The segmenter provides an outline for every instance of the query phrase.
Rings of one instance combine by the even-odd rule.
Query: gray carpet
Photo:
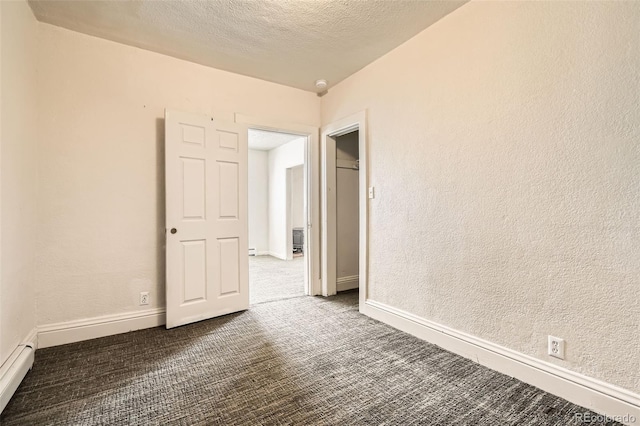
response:
[[[297,257],[292,260],[286,261],[269,256],[249,256],[249,271],[250,303],[253,304],[293,297],[304,296],[304,257]]]
[[[255,305],[248,311],[169,330],[155,328],[56,347],[37,350],[35,365],[0,418],[2,426],[21,425],[418,425],[578,425],[573,415],[586,410],[531,386],[495,372],[363,316],[357,312],[357,293],[351,292],[328,298],[299,297]]]

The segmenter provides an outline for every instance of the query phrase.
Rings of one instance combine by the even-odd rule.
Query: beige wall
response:
[[[366,108],[368,112],[370,184],[376,187],[376,198],[369,203],[370,298],[427,319],[636,392],[640,390],[640,83],[637,72],[640,68],[640,2],[470,2],[329,91],[322,103],[323,125]],[[548,333],[566,339],[566,361],[546,356]]]
[[[40,188],[38,295],[38,324],[46,324],[164,306],[164,242],[163,109],[169,108],[210,114],[219,119],[233,120],[233,113],[295,123],[318,126],[320,114],[320,100],[315,94],[213,69],[150,52],[84,35],[41,23],[39,42],[39,78],[38,82],[41,140],[38,149]],[[138,307],[139,291],[151,291],[151,307]]]
[[[36,215],[37,171],[36,150],[38,122],[36,86],[37,38],[37,23],[26,1],[4,2],[0,3],[1,38],[0,107],[0,156],[1,162],[0,171],[1,197],[0,220],[1,253],[0,262],[0,366],[10,354],[28,335],[35,327],[35,315],[34,255],[36,247]]]
[[[258,254],[264,254],[268,253],[269,247],[268,199],[268,184],[269,180],[268,165],[268,151],[248,149],[248,168],[249,172],[248,181],[248,189],[249,193],[248,204],[248,210],[249,248],[255,248]]]

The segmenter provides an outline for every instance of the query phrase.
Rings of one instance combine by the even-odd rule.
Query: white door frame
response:
[[[305,190],[304,198],[305,202],[304,211],[306,221],[304,247],[305,257],[305,295],[320,295],[322,291],[320,277],[320,222],[319,179],[318,175],[319,161],[319,146],[318,139],[319,131],[318,127],[283,122],[281,121],[249,116],[235,113],[235,122],[245,124],[252,129],[293,134],[307,137],[305,144],[304,180]]]
[[[327,296],[336,294],[336,195],[335,188],[336,182],[335,137],[358,130],[359,134],[359,254],[359,288],[360,306],[363,307],[367,297],[368,259],[367,241],[368,231],[368,160],[366,126],[366,111],[362,111],[322,127],[321,140],[321,206],[322,228],[321,234],[322,248],[322,295]]]

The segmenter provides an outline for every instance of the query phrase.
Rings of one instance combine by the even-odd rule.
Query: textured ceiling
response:
[[[285,144],[287,143],[301,138],[302,136],[283,133],[249,129],[248,138],[248,143],[249,149],[267,151]]]
[[[315,92],[315,79],[327,79],[329,88],[399,45],[468,1],[382,0],[214,0],[207,1],[187,0],[160,1],[150,0],[63,1],[54,0],[29,0],[37,20],[77,31],[221,69]]]

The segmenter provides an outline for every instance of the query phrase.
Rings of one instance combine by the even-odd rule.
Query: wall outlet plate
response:
[[[140,305],[149,305],[149,299],[150,301],[149,292],[141,292],[140,295]]]
[[[559,338],[549,335],[548,338],[548,354],[553,357],[561,359],[565,359],[565,343],[564,339]]]

